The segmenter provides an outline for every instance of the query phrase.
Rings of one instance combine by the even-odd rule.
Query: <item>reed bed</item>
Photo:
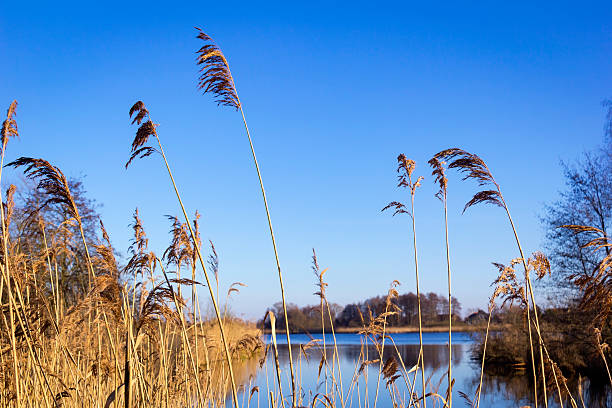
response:
[[[426,374],[420,304],[420,287],[415,208],[416,191],[425,179],[413,176],[417,164],[402,154],[397,157],[398,187],[409,189],[409,205],[394,200],[382,209],[410,216],[409,250],[414,256],[419,322],[419,352],[415,366],[407,366],[388,331],[388,319],[399,312],[393,300],[398,296],[398,281],[391,283],[383,313],[362,317],[360,354],[351,373],[342,373],[331,309],[327,297],[325,274],[313,249],[313,267],[323,335],[331,332],[334,344],[312,340],[293,356],[281,266],[261,174],[240,99],[225,55],[205,32],[197,28],[197,38],[205,43],[196,53],[201,72],[198,85],[203,92],[212,94],[218,103],[241,112],[263,199],[277,269],[283,309],[288,353],[289,373],[282,372],[278,354],[276,317],[271,311],[267,315],[272,327],[272,345],[264,346],[261,333],[253,324],[230,317],[220,301],[217,252],[211,242],[212,254],[205,263],[197,211],[192,219],[183,202],[155,124],[143,101],[136,102],[128,112],[137,128],[126,169],[140,158],[160,156],[181,210],[182,218],[170,216],[170,245],[160,257],[152,251],[137,209],[132,216],[133,236],[126,265],[120,265],[115,258],[116,251],[102,223],[84,202],[78,185],[65,177],[61,170],[44,159],[21,157],[7,165],[21,170],[35,185],[27,200],[15,204],[15,186],[10,186],[0,201],[2,240],[0,293],[2,325],[0,336],[0,407],[130,407],[145,406],[178,407],[267,405],[273,407],[323,406],[330,407],[376,407],[384,387],[394,407],[452,407],[454,382],[452,367],[452,285],[447,198],[447,170],[455,169],[482,187],[465,206],[464,211],[480,203],[501,206],[513,230],[518,256],[507,265],[495,264],[499,272],[489,304],[488,322],[482,350],[480,380],[475,390],[462,393],[464,402],[476,407],[480,405],[492,312],[510,302],[524,311],[534,403],[548,406],[550,392],[554,392],[560,406],[579,407],[560,368],[550,355],[542,331],[532,281],[550,274],[550,263],[539,251],[526,258],[506,200],[487,165],[479,156],[457,148],[442,150],[429,160],[443,209],[449,304],[448,367],[437,382]],[[300,381],[302,364],[309,356],[308,350],[320,352],[318,392],[304,389]],[[601,302],[612,263],[612,254],[602,261],[594,280],[582,282],[593,302]],[[16,121],[17,101],[11,102],[1,129],[0,182],[8,140],[19,135]],[[254,371],[261,370],[267,358],[275,362],[266,391],[252,384]],[[578,233],[602,233],[588,245],[599,248],[612,246],[603,232],[587,226],[564,226]],[[612,384],[607,362],[608,350],[597,327],[595,332],[598,350]],[[200,292],[208,292],[213,317],[202,316]],[[377,367],[375,395],[368,395],[369,367]],[[609,301],[596,322],[605,322],[611,309]],[[226,295],[239,290],[241,283],[235,284]],[[291,389],[283,389],[287,375]]]

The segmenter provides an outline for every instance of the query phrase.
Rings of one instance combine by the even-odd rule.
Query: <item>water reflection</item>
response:
[[[483,379],[483,395],[498,396],[509,401],[515,401],[520,406],[529,405],[533,405],[533,377],[527,372],[523,375],[501,375],[495,370],[485,370],[485,375]],[[571,398],[568,396],[564,389],[562,389],[563,406],[572,406],[569,400],[572,398],[578,406],[582,406],[581,397],[578,390],[582,389],[582,398],[585,407],[600,408],[612,407],[612,400],[609,385],[605,383],[592,382],[587,379],[583,379],[579,389],[578,378],[568,379],[567,386],[571,392]],[[559,407],[558,393],[556,387],[548,389],[548,405],[551,407]],[[479,381],[478,375],[473,375],[470,381],[473,389],[477,388]],[[538,388],[538,394],[539,405],[544,405],[543,400],[542,389]],[[537,385],[541,388],[541,382]]]
[[[338,354],[341,361],[351,362],[355,362],[361,359],[370,360],[379,358],[377,349],[374,345],[369,344],[365,347],[351,344],[347,345],[342,344],[338,348]],[[434,345],[423,345],[424,360],[426,369],[436,371],[441,369],[446,370],[448,366],[448,346]],[[395,346],[386,344],[383,353],[383,358],[386,359],[392,356],[396,358],[401,358],[407,368],[409,368],[417,364],[419,350],[419,346],[415,345],[399,345]],[[464,357],[464,345],[461,344],[457,345],[452,345],[453,364],[461,364]],[[281,345],[278,349],[279,361],[281,365],[288,365],[289,352],[286,345]],[[305,351],[307,360],[316,359],[317,364],[322,356],[322,350],[319,348],[310,348]],[[331,361],[334,353],[334,347],[329,345],[325,348],[327,361]],[[303,353],[300,345],[292,345],[292,354],[295,358],[299,353]]]
[[[317,393],[330,393],[333,385],[330,377],[343,378],[337,387],[343,389],[346,407],[364,407],[366,399],[373,406],[380,363],[362,365],[363,361],[378,359],[377,349],[370,343],[364,345],[362,336],[351,334],[337,334],[337,358],[331,336],[325,339],[325,351],[330,370],[320,369],[323,339],[319,335],[313,344],[311,337],[304,335],[292,335],[292,348],[299,395],[304,405],[310,405]],[[491,371],[486,371],[483,381],[483,392],[479,406],[511,407],[535,405],[530,398],[533,394],[532,383],[527,375],[503,376]],[[471,359],[472,339],[468,333],[454,333],[452,351],[453,376],[455,383],[453,390],[453,405],[458,406],[469,406],[459,393],[464,393],[472,399],[479,383],[480,363]],[[435,390],[444,395],[447,388],[448,349],[446,333],[424,333],[424,345],[423,349],[428,391]],[[270,351],[258,372],[244,381],[242,398],[246,401],[250,392],[255,386],[259,387],[251,403],[268,405],[270,393],[278,395],[278,391],[273,353]],[[417,362],[419,352],[418,337],[415,333],[393,334],[394,343],[387,342],[384,349],[384,359],[393,356],[410,370]],[[381,407],[390,407],[399,401],[405,401],[409,393],[406,381],[400,378],[388,388],[385,380],[381,381],[377,405]],[[583,386],[583,397],[587,407],[612,407],[609,389],[584,381]],[[284,399],[291,402],[291,382],[289,372],[288,349],[281,335],[278,339],[278,353]],[[577,392],[578,385],[576,380],[567,383],[578,405],[582,406]],[[549,407],[559,407],[557,392],[549,392]],[[416,379],[418,391],[422,388],[420,374]],[[412,373],[407,382],[411,385],[415,377]],[[565,405],[570,406],[565,396]],[[389,390],[394,390],[393,398]]]

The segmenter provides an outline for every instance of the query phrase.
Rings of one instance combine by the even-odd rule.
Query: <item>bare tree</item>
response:
[[[546,231],[545,244],[553,270],[550,283],[555,290],[564,289],[567,293],[570,302],[581,295],[572,282],[578,278],[592,276],[601,260],[610,253],[610,248],[606,247],[593,248],[584,246],[595,237],[592,232],[577,234],[569,228],[559,228],[563,225],[575,225],[592,226],[602,231],[605,236],[609,235],[612,224],[612,101],[608,100],[603,103],[607,113],[604,129],[605,133],[604,146],[592,152],[585,153],[573,163],[562,162],[566,184],[557,201],[547,204],[541,220]]]

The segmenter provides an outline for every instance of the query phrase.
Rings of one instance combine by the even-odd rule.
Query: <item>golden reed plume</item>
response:
[[[197,38],[203,40],[204,44],[197,52],[197,64],[201,66],[198,87],[205,93],[212,93],[215,97],[216,102],[220,105],[233,107],[237,110],[242,106],[238,97],[233,78],[226,58],[220,49],[208,35],[199,28],[195,27],[198,32]]]

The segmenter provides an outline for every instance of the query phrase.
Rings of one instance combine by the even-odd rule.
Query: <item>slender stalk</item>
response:
[[[18,305],[11,291],[9,283],[10,279],[6,269],[2,267],[0,267],[3,276],[6,281],[7,287],[7,292],[9,299],[9,308],[15,308],[15,314],[24,334],[24,336],[32,361],[38,366],[39,370],[34,369],[34,370],[38,379],[42,386],[43,381],[39,377],[42,375],[45,384],[51,397],[54,395],[40,361],[38,354],[34,348],[30,336],[31,331],[25,315],[22,317],[18,309],[25,310],[25,304],[21,295],[21,289],[16,281],[14,281],[15,285],[15,292],[20,303]],[[50,405],[45,395],[43,395],[47,407],[50,408]],[[14,338],[14,332],[13,334],[13,340]]]
[[[522,264],[525,270],[525,275],[527,290],[534,308],[535,328],[538,335],[538,347],[539,345],[542,378],[544,397],[544,405],[548,405],[546,390],[546,380],[542,347],[543,347],[543,340],[541,334],[536,304],[526,259],[523,252],[514,223],[507,205],[504,199],[499,185],[495,180],[485,162],[478,156],[456,148],[443,150],[434,156],[435,159],[446,158],[458,158],[449,165],[450,168],[456,168],[465,173],[464,180],[470,178],[477,180],[481,186],[492,184],[497,191],[491,190],[486,190],[478,192],[464,207],[464,211],[469,207],[479,203],[488,203],[500,206],[504,208],[508,216],[521,257]],[[534,386],[535,404],[537,408],[537,382],[535,373],[534,371]],[[531,335],[531,323],[528,319],[529,331]],[[530,340],[530,347],[533,357],[533,346]],[[535,371],[535,362],[532,356],[532,365]],[[527,310],[529,313],[529,302],[527,302]]]
[[[10,307],[9,316],[10,314],[11,332],[11,338],[13,357],[13,363],[15,375],[15,385],[17,400],[17,405],[19,408],[21,401],[20,395],[19,373],[15,346],[14,325],[13,309]],[[4,207],[2,198],[0,194],[0,221],[2,226],[3,249],[5,265],[5,270],[7,277],[7,288],[6,288],[10,296],[10,285],[9,278],[10,280],[9,263],[7,245],[7,235],[4,218]],[[5,152],[8,138],[2,137],[2,149],[0,157],[0,181],[1,179]],[[0,287],[0,297],[2,293],[1,286]],[[0,190],[1,188],[1,181],[0,183]]]
[[[276,335],[276,319],[274,313],[270,312],[271,335],[273,344],[274,356],[275,365],[278,385],[279,385],[279,393],[282,407],[284,407],[284,399],[281,384],[281,378],[277,344]]]
[[[323,291],[324,289],[322,283],[320,283],[320,313],[322,328],[322,340],[323,346],[322,353],[323,353],[322,357],[324,361],[325,373],[324,371],[325,379],[325,386],[326,390],[325,391],[327,395],[327,375],[328,365],[326,353],[325,325],[324,319],[324,315],[323,304],[324,304]],[[319,275],[320,282],[322,282],[322,277]],[[333,369],[332,374],[333,376]],[[332,362],[333,365],[333,359]]]
[[[612,386],[612,376],[608,365],[607,360],[605,357],[604,351],[600,345],[598,345],[598,348],[603,361],[607,372],[609,381]]]
[[[388,302],[385,308],[385,316],[383,320],[383,325],[382,338],[379,355],[379,373],[378,373],[376,389],[374,403],[374,408],[376,408],[379,391],[380,382],[384,363],[384,349],[386,336],[387,320],[386,315],[388,311]]]
[[[200,249],[198,245],[194,245],[199,260],[202,267],[207,286],[211,299],[218,323],[223,344],[229,371],[232,389],[233,401],[235,408],[238,408],[239,403],[232,364],[231,354],[230,353],[222,320],[217,302],[216,302],[212,287]],[[164,151],[158,134],[155,131],[155,136],[168,173],[185,219],[193,241],[197,243],[197,240],[181,198]]]
[[[594,331],[596,347],[597,348],[604,363],[607,372],[610,385],[612,385],[612,378],[604,351],[606,346],[608,345],[604,346],[601,344],[601,331],[599,328],[595,328]],[[547,355],[548,357],[548,353],[547,351]]]
[[[181,333],[182,333],[188,355],[191,361],[194,372],[197,388],[199,398],[201,398],[201,390],[198,372],[198,369],[195,363],[195,360],[192,353],[187,334],[187,330],[183,314],[179,312],[179,318],[181,325]],[[161,269],[167,284],[170,289],[172,293],[174,303],[178,310],[180,310],[179,303],[162,264],[160,260],[160,269]],[[200,401],[198,401],[199,406]]]
[[[277,248],[265,191],[259,166],[256,156],[252,140],[245,116],[228,62],[222,52],[216,45],[212,39],[196,26],[198,33],[197,38],[204,40],[204,46],[197,52],[199,56],[197,60],[198,65],[202,65],[199,83],[199,87],[205,93],[209,92],[217,96],[219,104],[230,106],[240,110],[258,177],[265,208],[277,267],[284,314],[292,388],[292,407],[296,406],[297,393],[291,345],[289,325],[283,281]]]
[[[416,288],[417,296],[418,316],[419,330],[419,353],[421,361],[421,371],[423,390],[423,407],[426,408],[426,391],[425,386],[426,384],[424,370],[425,372],[423,349],[423,341],[422,320],[420,296],[419,280],[418,256],[417,252],[416,229],[414,207],[414,189],[411,194],[411,214],[413,234],[414,261],[415,263]]]
[[[254,149],[253,143],[242,106],[241,104],[239,107],[248,139],[252,155],[256,169],[259,181],[267,218],[273,248],[277,267],[282,300],[283,309],[285,320],[285,327],[288,349],[288,355],[290,367],[290,372],[292,384],[292,407],[296,407],[296,384],[295,380],[290,337],[289,323],[286,305],[286,301],[282,275],[276,243],[265,191],[260,170]]]
[[[493,309],[491,305],[489,308],[489,313],[486,331],[484,344],[483,349],[483,354],[481,363],[480,380],[479,385],[477,391],[477,401],[476,408],[479,408],[480,399],[482,387],[484,369],[486,352],[487,345],[490,325],[491,317]]]
[[[195,284],[196,272],[196,266],[192,261],[192,281],[191,285],[192,289],[192,310],[193,316],[194,338],[194,343],[196,366],[199,369],[200,364],[199,363],[198,336],[198,323],[196,309],[196,298],[197,300]],[[197,242],[194,242],[194,246],[197,246]]]
[[[341,404],[342,408],[346,407],[345,406],[346,402],[343,398],[344,398],[343,386],[342,381],[342,372],[340,364],[338,349],[334,326],[331,313],[327,299],[325,299],[325,303],[327,307],[328,314],[330,322],[330,328],[334,342],[334,354],[337,362],[338,368],[338,372],[340,387],[341,400]],[[347,397],[348,399],[348,394]]]
[[[534,316],[535,326],[538,336],[538,343],[540,356],[542,380],[543,384],[543,393],[544,403],[546,407],[548,406],[547,395],[547,389],[544,362],[543,349],[542,351],[543,340],[541,334],[537,309],[528,267],[525,258],[521,244],[513,221],[506,203],[500,191],[500,196],[502,201],[512,228],[514,235],[520,254],[522,263],[525,271],[526,281],[528,286],[528,290],[534,311]],[[535,406],[537,407],[537,398],[536,396]],[[527,307],[529,313],[529,304]],[[528,321],[530,327],[531,323]],[[530,343],[531,345],[531,338]],[[532,359],[533,361],[533,354]]]
[[[532,366],[532,370],[534,386],[534,400],[535,408],[537,408],[538,404],[537,379],[536,366],[533,347],[532,331],[531,327],[530,308],[529,301],[530,300],[526,299],[526,307],[528,330],[528,335],[529,339],[531,360]],[[525,283],[526,291],[530,291],[529,290],[527,283]]]
[[[56,322],[60,321],[59,320],[59,290],[54,283],[53,272],[49,252],[44,224],[44,220],[39,219],[39,223],[41,230],[43,238],[43,242],[46,256],[47,263],[49,271],[49,276],[53,297],[52,297],[55,303],[55,312]]]
[[[449,357],[448,368],[448,406],[452,408],[452,307],[451,284],[451,278],[450,255],[449,247],[448,224],[448,216],[447,207],[446,190],[444,190],[443,200],[444,208],[445,234],[447,269],[448,291],[448,314],[449,322],[448,345],[448,353]]]

